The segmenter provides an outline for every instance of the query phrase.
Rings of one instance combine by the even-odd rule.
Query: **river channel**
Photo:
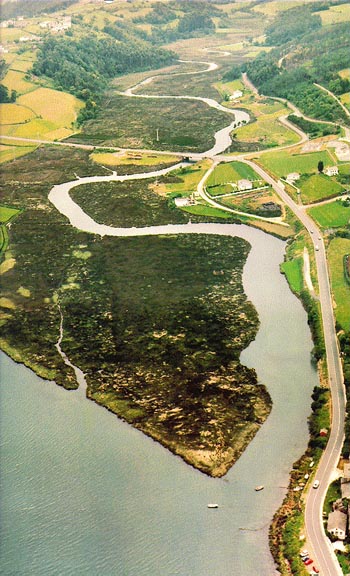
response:
[[[270,576],[276,573],[268,546],[268,526],[285,493],[292,464],[304,451],[307,441],[307,417],[310,412],[310,394],[318,379],[309,359],[312,344],[306,315],[300,303],[290,291],[278,268],[284,254],[284,242],[247,226],[214,224],[189,225],[181,226],[183,232],[201,232],[238,235],[248,239],[252,246],[243,277],[245,290],[257,309],[261,324],[256,340],[242,353],[241,362],[256,368],[260,380],[266,384],[273,400],[273,408],[270,416],[240,459],[223,479],[212,479],[195,470],[152,440],[84,397],[82,392],[67,391],[39,378],[29,370],[1,354],[1,407],[0,420],[1,442],[1,574],[5,576],[48,576],[246,576],[250,574]],[[219,509],[207,509],[207,502],[218,502]],[[255,492],[254,487],[259,484],[266,486],[262,492]]]

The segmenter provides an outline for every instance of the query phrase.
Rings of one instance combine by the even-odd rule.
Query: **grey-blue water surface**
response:
[[[307,417],[310,412],[310,392],[319,381],[310,361],[311,341],[306,315],[300,303],[290,291],[284,278],[279,272],[279,264],[283,259],[284,243],[259,231],[241,226],[253,247],[244,271],[245,291],[258,310],[261,325],[256,339],[241,356],[242,362],[257,369],[259,381],[266,383],[273,400],[273,409],[268,419],[240,459],[223,479],[212,479],[188,466],[161,446],[76,392],[69,392],[39,378],[26,368],[1,355],[1,377],[0,448],[1,472],[0,573],[5,576],[247,576],[252,574],[270,576],[276,573],[268,547],[268,526],[284,495],[292,465],[305,449],[307,441]],[[207,502],[218,502],[219,509],[207,509]],[[255,492],[254,487],[259,484],[266,486],[262,492]]]

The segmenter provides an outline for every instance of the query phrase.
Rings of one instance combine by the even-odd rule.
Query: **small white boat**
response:
[[[210,503],[206,506],[209,508],[214,509],[219,507],[217,503]]]
[[[262,485],[257,486],[255,487],[255,491],[260,491],[264,489],[264,486]]]

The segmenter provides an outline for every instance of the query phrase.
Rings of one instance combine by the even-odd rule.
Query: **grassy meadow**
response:
[[[70,129],[72,124],[76,119],[78,112],[83,106],[83,102],[72,95],[59,91],[43,87],[39,87],[34,91],[27,94],[23,95],[18,98],[18,103],[23,105],[33,110],[35,114],[43,119],[51,122],[58,127],[64,127]]]
[[[29,121],[35,117],[34,111],[27,107],[16,103],[2,103],[0,106],[0,117],[2,126],[7,125],[21,124]]]
[[[241,179],[248,179],[252,181],[257,181],[261,182],[261,180],[254,170],[248,165],[242,162],[236,161],[230,162],[220,163],[210,175],[206,183],[208,187],[212,186],[216,186],[221,184],[225,184],[229,182],[236,182]]]
[[[312,174],[318,172],[318,162],[323,161],[325,169],[328,166],[334,165],[334,161],[327,150],[316,152],[298,154],[290,151],[281,150],[283,151],[267,152],[260,156],[258,162],[269,171],[280,177],[285,177],[292,172],[297,172],[301,174]]]
[[[303,177],[296,183],[300,189],[301,200],[305,204],[314,203],[342,193],[345,189],[336,181],[326,175],[317,173],[307,177]]]
[[[342,200],[336,200],[336,201],[319,206],[316,206],[309,209],[308,212],[318,225],[325,229],[330,228],[345,227],[350,224],[350,205],[344,205]]]
[[[155,169],[162,165],[175,164],[181,159],[177,156],[164,154],[148,153],[118,152],[111,152],[95,151],[90,157],[94,162],[113,168],[124,166],[142,167],[143,168],[149,167]]]
[[[303,288],[303,259],[301,256],[290,261],[286,261],[282,263],[280,267],[282,272],[286,277],[290,287],[294,293],[299,294]]]
[[[33,55],[27,51],[10,61],[8,70],[3,80],[3,84],[7,87],[9,91],[14,90],[18,93],[16,103],[0,105],[0,126],[2,134],[9,136],[15,136],[25,138],[43,138],[49,140],[60,140],[71,135],[76,131],[73,127],[79,111],[84,106],[83,102],[70,94],[41,86],[26,79],[26,72],[31,68],[33,61]],[[6,161],[8,155],[3,153],[0,157],[1,162]],[[22,152],[18,150],[18,156]]]
[[[350,300],[350,286],[346,281],[344,271],[343,257],[348,254],[350,254],[350,239],[336,237],[332,239],[329,245],[327,253],[330,271],[331,286],[335,303],[335,312],[336,320],[343,329],[349,331],[350,329],[350,308],[349,304]]]

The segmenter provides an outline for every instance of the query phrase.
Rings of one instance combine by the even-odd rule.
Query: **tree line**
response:
[[[111,38],[99,38],[90,34],[76,39],[67,36],[61,37],[48,37],[39,47],[37,59],[33,66],[32,71],[33,75],[47,77],[53,79],[55,88],[69,92],[82,99],[86,102],[86,107],[80,112],[79,123],[95,116],[98,102],[110,79],[122,74],[161,67],[169,64],[175,59],[175,53],[139,40],[131,40],[123,42],[118,42]]]
[[[259,92],[267,95],[285,98],[291,101],[307,115],[311,117],[339,123],[347,123],[348,119],[345,113],[335,100],[315,86],[315,82],[321,84],[339,96],[350,89],[350,79],[340,77],[339,71],[347,67],[350,60],[350,44],[348,36],[348,24],[344,23],[322,28],[318,28],[318,19],[312,30],[297,38],[293,20],[289,19],[288,13],[301,16],[310,11],[310,7],[306,6],[297,9],[291,9],[282,13],[287,16],[284,30],[288,39],[294,34],[293,39],[276,47],[269,52],[263,52],[253,60],[242,65],[234,67],[223,77],[227,80],[238,78],[245,71],[253,84],[257,86]],[[278,42],[276,37],[277,31],[272,25],[268,29],[267,40],[274,38]],[[310,13],[311,22],[316,17]],[[277,16],[275,21],[279,21],[281,16]]]

